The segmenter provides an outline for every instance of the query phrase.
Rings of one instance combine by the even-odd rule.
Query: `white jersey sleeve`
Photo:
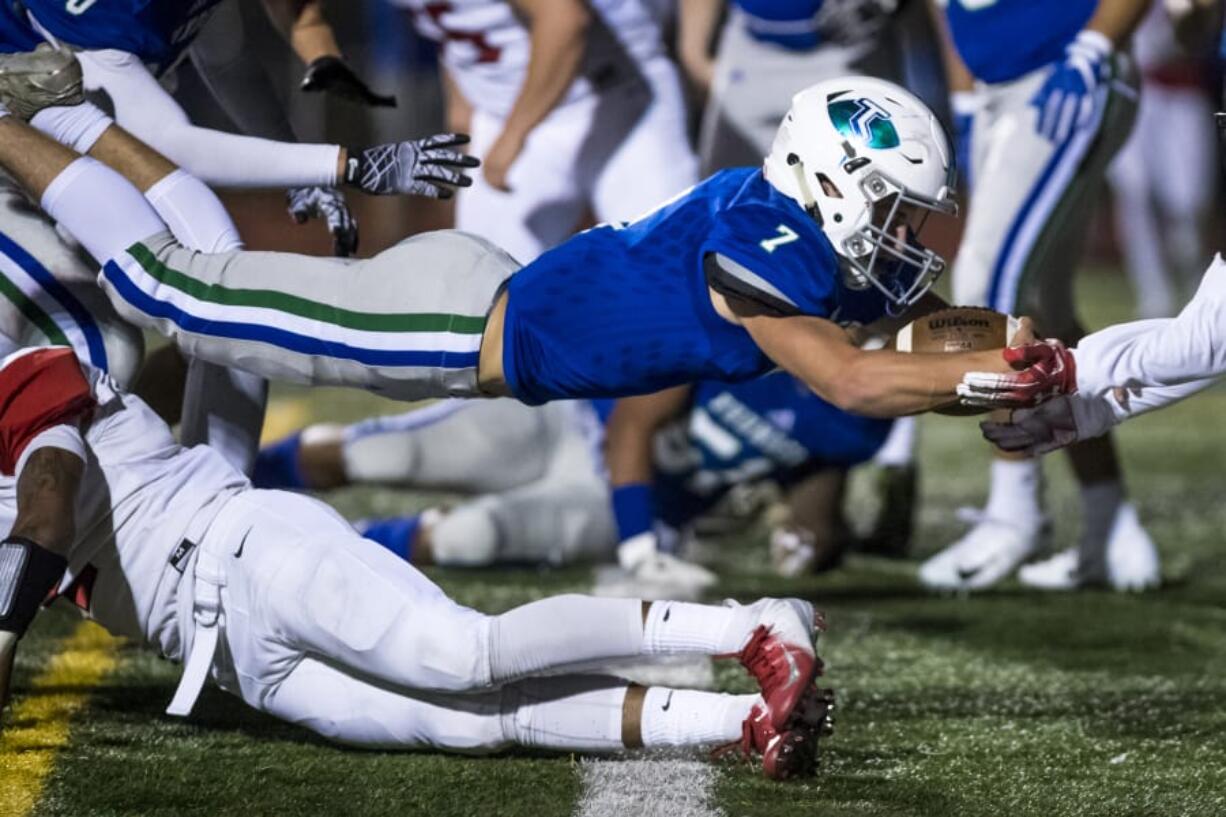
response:
[[[1194,297],[1177,317],[1120,324],[1086,336],[1075,349],[1078,389],[1089,394],[1101,394],[1116,387],[1129,388],[1172,386],[1226,375],[1226,263],[1219,254],[1208,268]]]

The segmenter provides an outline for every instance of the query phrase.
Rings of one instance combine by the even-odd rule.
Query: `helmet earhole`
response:
[[[789,153],[786,158],[787,163],[789,166],[798,164],[800,160],[797,154],[793,153]]]
[[[841,223],[843,220],[843,216],[837,212],[833,217],[833,220],[837,223]]]

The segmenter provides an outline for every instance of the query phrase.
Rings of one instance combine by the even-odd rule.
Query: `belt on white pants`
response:
[[[195,548],[199,544],[192,581],[194,590],[192,622],[194,633],[190,650],[185,659],[183,672],[174,696],[166,711],[168,715],[185,717],[190,714],[209,676],[219,639],[221,615],[221,589],[226,585],[225,562],[227,555],[225,548],[235,528],[244,521],[243,514],[235,512],[237,503],[228,500],[215,516],[207,514],[198,528],[195,519],[189,526],[179,551]]]

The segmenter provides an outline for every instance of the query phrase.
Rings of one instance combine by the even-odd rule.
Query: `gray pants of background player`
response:
[[[892,36],[887,29],[877,37],[853,44],[825,43],[809,51],[795,51],[757,40],[748,33],[744,16],[734,10],[723,30],[718,47],[711,99],[705,110],[699,138],[699,153],[703,175],[725,167],[759,164],[769,151],[776,132],[796,93],[819,81],[849,74],[867,74],[893,79],[900,73]]]
[[[367,260],[327,258],[272,252],[235,251],[210,255],[186,250],[166,231],[136,242],[105,265],[100,282],[121,316],[166,335],[187,355],[252,372],[267,378],[313,385],[353,386],[403,400],[452,396],[477,397],[477,363],[486,316],[502,283],[519,267],[509,255],[483,239],[456,231],[439,231],[411,237]]]
[[[531,408],[510,399],[484,401],[449,400],[405,414],[373,418],[344,428],[342,442],[345,473],[351,482],[391,485],[407,489],[455,492],[477,496],[450,509],[430,530],[434,560],[441,565],[479,566],[508,562],[561,564],[609,559],[617,540],[609,492],[599,452],[599,423],[588,403],[564,401]]]

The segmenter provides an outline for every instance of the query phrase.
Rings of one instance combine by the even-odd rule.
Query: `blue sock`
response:
[[[297,433],[261,448],[258,453],[251,477],[252,482],[255,488],[305,490],[307,486],[299,468],[300,433]]]
[[[421,523],[421,513],[406,517],[395,517],[384,519],[362,520],[355,525],[362,536],[375,542],[406,561],[411,561],[412,544]]]

